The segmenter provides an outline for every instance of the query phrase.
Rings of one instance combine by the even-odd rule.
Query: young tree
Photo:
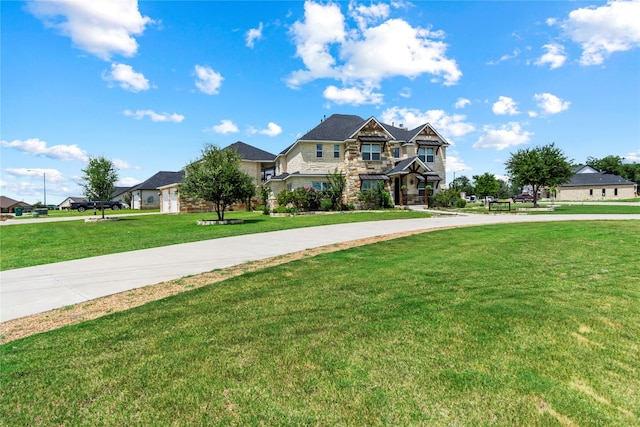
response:
[[[81,185],[85,195],[88,199],[98,203],[102,213],[102,218],[104,218],[104,201],[108,201],[113,193],[118,176],[117,170],[113,162],[102,156],[90,158],[86,168],[82,170],[83,174]]]
[[[506,164],[506,171],[511,177],[513,182],[520,186],[531,185],[534,199],[534,207],[538,207],[538,191],[544,187],[552,187],[560,185],[569,181],[573,175],[572,167],[563,152],[552,143],[541,147],[537,147],[530,149],[522,149],[512,154]]]
[[[202,158],[186,166],[184,179],[179,187],[179,191],[183,194],[208,201],[213,203],[219,221],[223,221],[225,210],[234,203],[248,199],[255,195],[256,188],[251,177],[240,169],[241,157],[234,149],[223,149],[211,144],[206,144],[202,151]]]
[[[331,201],[331,206],[333,210],[343,210],[344,203],[343,202],[343,198],[344,190],[346,186],[346,179],[344,175],[338,171],[337,167],[332,174],[328,174],[329,187],[328,185],[327,193]]]
[[[500,188],[500,184],[493,174],[487,172],[481,175],[474,175],[473,177],[475,184],[475,193],[479,198],[483,199],[488,196],[496,196]]]

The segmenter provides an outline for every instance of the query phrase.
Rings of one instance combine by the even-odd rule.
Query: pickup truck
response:
[[[103,205],[105,209],[118,210],[123,208],[123,204],[119,201],[106,201],[102,202],[96,201],[86,201],[82,202],[72,202],[70,205],[70,209],[77,209],[81,213],[89,209],[100,209]]]

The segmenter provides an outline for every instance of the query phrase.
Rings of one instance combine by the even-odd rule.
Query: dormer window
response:
[[[377,161],[381,160],[381,144],[363,144],[361,149],[362,153],[362,161]]]

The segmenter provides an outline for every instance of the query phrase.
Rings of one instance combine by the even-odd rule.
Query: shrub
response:
[[[375,188],[370,189],[361,191],[358,195],[358,200],[364,203],[368,209],[389,208],[393,207],[390,194],[384,190],[384,185],[382,181],[377,181]]]
[[[462,199],[458,199],[456,202],[456,207],[459,208],[465,208],[467,203],[466,200]]]
[[[333,203],[331,199],[329,198],[323,198],[321,201],[320,205],[320,209],[324,211],[329,211],[332,209],[333,205]]]

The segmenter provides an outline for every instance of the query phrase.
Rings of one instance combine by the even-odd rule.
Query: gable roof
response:
[[[15,200],[11,198],[4,196],[0,196],[0,208],[5,209],[12,207],[16,205],[21,206],[31,206],[31,205],[25,202]]]
[[[242,160],[253,161],[274,162],[276,155],[270,153],[245,143],[241,141],[238,141],[225,148],[230,148],[235,150],[241,156]]]
[[[561,185],[560,187],[575,186],[591,186],[614,185],[635,185],[635,183],[627,180],[617,175],[600,172],[594,173],[576,173],[569,182]]]
[[[172,172],[166,171],[162,171],[157,173],[145,181],[130,188],[129,191],[148,190],[154,190],[159,187],[167,185],[176,183],[180,183],[184,177],[184,171]]]
[[[430,168],[416,156],[399,161],[393,168],[385,174],[390,176],[394,175],[404,175],[418,170],[423,169],[427,172],[433,172]],[[417,170],[414,166],[412,169],[412,166],[417,163]]]

